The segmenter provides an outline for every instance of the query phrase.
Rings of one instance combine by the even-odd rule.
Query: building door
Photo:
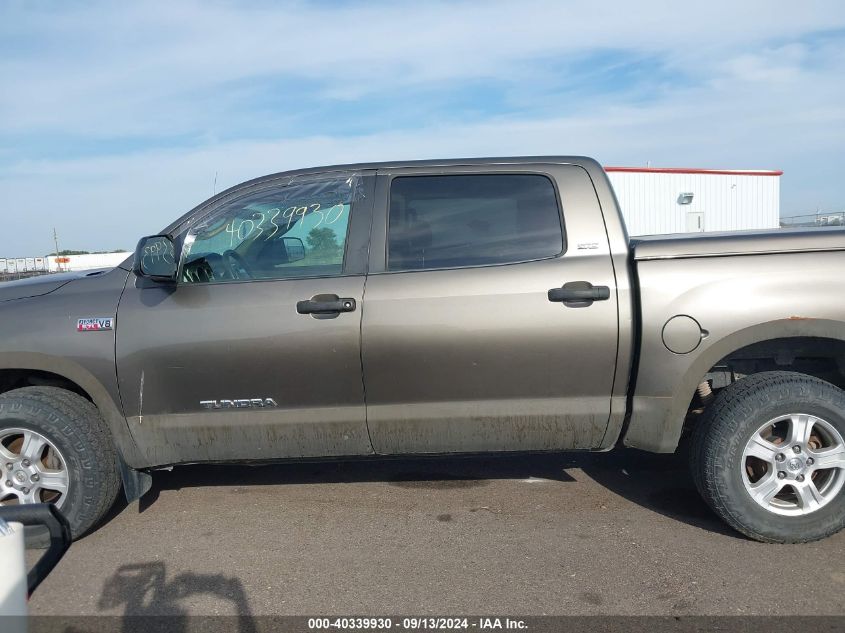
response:
[[[686,227],[686,232],[691,233],[700,232],[704,232],[704,213],[696,211],[697,212],[687,212]]]

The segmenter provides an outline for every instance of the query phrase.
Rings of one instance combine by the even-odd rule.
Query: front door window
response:
[[[214,283],[235,281],[337,276],[342,273],[350,214],[359,188],[359,177],[347,177],[294,183],[252,193],[225,204],[188,231],[185,241],[181,277],[182,283]]]

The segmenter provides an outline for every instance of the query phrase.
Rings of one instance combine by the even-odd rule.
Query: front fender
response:
[[[129,272],[118,268],[104,274],[75,280],[45,295],[8,301],[0,304],[0,370],[36,371],[54,374],[75,384],[88,395],[100,411],[112,433],[116,447],[129,466],[143,467],[139,451],[130,434],[122,409],[115,368],[115,334],[120,322],[113,321],[113,329],[97,331],[77,331],[77,321],[84,318],[115,318],[118,302]]]
[[[110,429],[116,447],[127,464],[133,467],[140,467],[142,459],[136,445],[129,432],[126,420],[120,408],[120,403],[112,368],[111,385],[106,386],[101,379],[78,363],[69,359],[45,354],[29,352],[18,352],[14,353],[0,353],[0,370],[8,369],[45,372],[56,375],[75,384],[88,395],[100,412]]]

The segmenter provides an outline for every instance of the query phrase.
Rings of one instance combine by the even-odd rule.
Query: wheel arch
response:
[[[666,376],[674,385],[670,390],[671,397],[641,398],[635,393],[628,427],[624,436],[625,445],[655,452],[674,452],[677,448],[684,430],[687,414],[695,397],[697,388],[712,370],[726,359],[754,345],[779,340],[794,340],[819,339],[831,341],[845,351],[845,322],[792,316],[788,318],[765,322],[736,331],[715,341],[706,340],[680,377]]]
[[[59,387],[78,394],[92,402],[100,412],[110,431],[116,448],[121,459],[130,467],[143,467],[142,459],[126,423],[116,385],[111,390],[93,374],[81,365],[67,358],[37,353],[0,354],[0,393],[6,392],[18,387],[33,385],[46,385]]]

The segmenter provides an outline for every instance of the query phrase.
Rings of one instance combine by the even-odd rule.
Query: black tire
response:
[[[845,488],[818,510],[799,516],[785,516],[767,510],[752,499],[743,482],[743,452],[748,441],[760,427],[779,416],[794,413],[806,413],[824,419],[845,438],[845,393],[833,385],[817,378],[792,372],[765,372],[742,379],[722,390],[706,411],[693,433],[690,455],[692,475],[699,492],[711,508],[734,529],[755,540],[772,543],[802,543],[822,539],[845,528]]]
[[[81,537],[100,521],[113,504],[120,488],[119,470],[116,451],[106,424],[93,404],[77,394],[60,388],[41,386],[16,389],[0,395],[0,431],[11,428],[31,429],[48,439],[63,455],[70,482],[69,488],[61,510],[69,522],[74,539]]]

